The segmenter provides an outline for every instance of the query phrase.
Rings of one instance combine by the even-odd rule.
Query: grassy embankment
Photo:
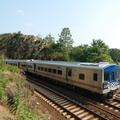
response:
[[[10,103],[9,107],[12,113],[20,120],[40,120],[40,117],[37,116],[37,114],[30,110],[29,109],[27,105],[26,99],[24,98],[22,93],[22,89],[21,84],[22,86],[22,81],[20,80],[15,80],[15,76],[9,77],[11,78],[6,78],[5,76],[5,72],[8,71],[14,73],[19,73],[20,71],[17,66],[5,65],[1,60],[0,63],[0,101],[6,101],[7,103],[8,99],[8,96],[5,95],[5,93],[4,89],[12,82],[13,85],[13,81],[15,86],[16,86],[16,90],[15,95],[11,98],[9,103]]]

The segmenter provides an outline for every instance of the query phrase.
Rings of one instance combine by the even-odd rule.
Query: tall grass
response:
[[[0,84],[0,99],[3,99],[4,97],[4,92],[1,82]]]
[[[6,64],[2,61],[0,61],[0,70],[3,71],[7,70],[15,73],[15,72],[18,73],[20,72],[19,68],[17,66],[13,66],[8,64]]]
[[[5,98],[4,93],[4,89],[6,86],[8,82],[9,81],[5,80],[4,76],[6,75],[0,70],[0,99],[1,99]]]
[[[13,105],[12,103],[12,109],[11,109],[14,114],[21,120],[40,120],[40,117],[36,116],[38,115],[34,113],[30,110],[29,109],[27,105],[27,103],[25,99],[22,94],[21,82],[19,81],[18,80],[17,86],[18,88],[12,101]]]
[[[0,61],[0,99],[6,98],[5,97],[4,93],[4,89],[8,83],[12,81],[12,82],[14,81],[15,83],[17,87],[15,94],[15,95],[11,101],[13,102],[10,102],[14,104],[11,105],[11,109],[13,113],[17,116],[19,120],[40,120],[40,117],[36,116],[38,115],[36,114],[30,110],[29,109],[27,105],[26,99],[23,96],[22,89],[21,85],[22,87],[22,81],[19,80],[15,81],[13,80],[16,78],[13,76],[7,79],[5,77],[4,71],[9,71],[19,73],[20,71],[17,66],[7,65],[9,64],[5,65],[3,61]]]
[[[7,64],[5,68],[5,70],[8,70],[15,73],[19,73],[20,71],[18,67],[16,66],[14,66]]]
[[[5,98],[4,93],[4,89],[9,82],[11,80],[5,79],[5,74],[2,72],[6,70],[13,72],[19,73],[20,71],[17,66],[5,65],[6,64],[2,61],[0,61],[0,99]]]

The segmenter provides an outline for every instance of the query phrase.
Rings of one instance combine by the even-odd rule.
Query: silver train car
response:
[[[77,88],[82,88],[98,94],[105,96],[109,99],[113,99],[115,96],[120,86],[120,69],[118,65],[112,64],[106,63],[108,62],[92,63],[68,62],[52,61],[48,61],[30,60],[5,60],[3,61],[7,64],[15,65],[24,70],[25,71],[33,73],[39,75],[56,80],[57,81],[71,85]]]

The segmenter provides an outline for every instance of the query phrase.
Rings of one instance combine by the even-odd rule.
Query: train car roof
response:
[[[27,62],[31,60],[23,60],[11,59],[6,59],[3,61],[15,62]]]
[[[109,64],[109,62],[101,62],[97,63],[83,62],[72,62],[58,61],[52,61],[38,60],[30,59],[32,60],[19,60],[15,59],[17,60],[13,59],[5,59],[4,61],[18,62],[22,62],[33,63],[40,64],[55,65],[63,66],[74,67],[86,68],[97,69],[104,69],[104,68],[112,65],[116,65],[114,64]]]
[[[91,68],[95,69],[93,68],[98,69],[102,69],[108,66],[113,65],[115,64],[109,64],[109,62],[104,62],[94,63],[80,62],[71,62],[57,61],[47,61],[33,60],[34,61],[29,61],[29,63],[43,64],[54,65],[66,66],[71,67],[76,67],[87,68]]]

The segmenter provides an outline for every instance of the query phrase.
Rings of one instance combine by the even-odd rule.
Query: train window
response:
[[[42,66],[41,69],[42,72],[44,70]]]
[[[45,68],[46,73],[47,72],[47,68]]]
[[[93,78],[94,81],[97,81],[98,77],[98,74],[94,73]]]
[[[58,74],[61,75],[62,75],[62,70],[58,70]]]
[[[48,72],[52,73],[50,72],[52,72],[51,68],[48,68]]]
[[[32,68],[32,66],[30,65],[28,65],[28,68]]]
[[[114,80],[114,72],[112,72],[111,76],[111,80]]]
[[[26,67],[26,65],[24,64],[22,64],[22,67]]]
[[[56,69],[53,69],[53,73],[57,74],[56,73]]]
[[[79,79],[84,80],[85,75],[81,73],[79,75]]]
[[[40,70],[40,67],[38,67],[38,70]]]
[[[72,74],[72,70],[70,69],[68,69],[68,76],[70,76],[71,78]]]
[[[104,81],[109,81],[109,72],[105,72],[104,75]]]

